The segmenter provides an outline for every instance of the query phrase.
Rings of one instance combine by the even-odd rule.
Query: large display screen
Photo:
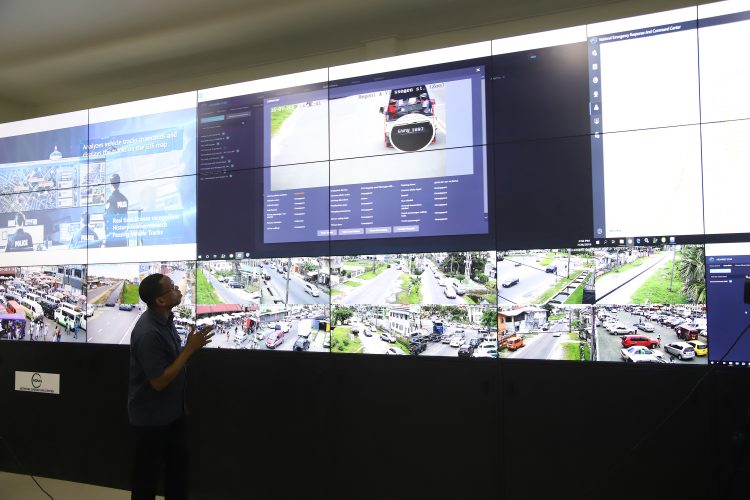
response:
[[[745,212],[750,102],[745,96],[750,76],[745,50],[750,10],[742,1],[718,3],[332,67],[0,125],[0,306],[3,339],[124,343],[143,308],[136,295],[141,278],[155,271],[170,275],[184,295],[178,314],[180,332],[208,324],[217,330],[214,347],[319,352],[685,364],[750,364],[744,337],[734,344],[745,325],[744,272],[750,228]],[[58,338],[54,329],[74,330]]]

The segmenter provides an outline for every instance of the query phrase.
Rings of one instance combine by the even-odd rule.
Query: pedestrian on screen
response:
[[[188,486],[187,482],[186,407],[184,398],[186,382],[186,363],[193,354],[209,343],[213,334],[210,327],[197,331],[191,325],[184,348],[175,327],[172,309],[181,303],[182,295],[179,289],[168,276],[156,273],[143,279],[139,287],[139,295],[148,308],[138,319],[132,331],[130,345],[130,374],[128,408],[134,454],[132,482],[132,499],[155,499],[158,477],[164,469],[165,500],[187,499]]]

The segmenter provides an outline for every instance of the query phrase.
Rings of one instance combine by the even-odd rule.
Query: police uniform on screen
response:
[[[18,228],[15,232],[9,235],[6,246],[6,252],[31,251],[33,250],[33,243],[32,236],[28,233],[24,231],[23,227],[25,224],[25,216],[21,213],[17,213],[15,219],[16,225]]]
[[[123,236],[114,236],[112,230],[113,220],[114,216],[121,215],[127,215],[128,211],[128,200],[126,196],[121,193],[119,189],[120,183],[120,175],[116,173],[111,176],[110,181],[113,190],[105,205],[105,220],[107,227],[106,247],[112,247],[127,246],[127,238]]]
[[[101,241],[95,231],[91,228],[85,215],[82,215],[81,220],[81,227],[73,235],[69,244],[69,249],[78,249],[90,247],[98,247]]]

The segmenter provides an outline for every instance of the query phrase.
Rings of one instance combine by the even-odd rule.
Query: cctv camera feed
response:
[[[542,305],[523,304],[511,305],[499,305],[497,312],[497,341],[499,357],[511,359],[527,359],[585,361],[592,361],[595,345],[593,329],[592,306],[582,305],[563,305],[549,302]]]
[[[86,298],[86,265],[51,265],[30,267],[0,267],[0,339],[13,341],[70,342],[85,343],[90,329],[90,311]]]
[[[74,243],[74,239],[86,210],[80,186],[87,171],[87,160],[81,156],[81,148],[87,138],[87,112],[83,111],[0,125],[0,253],[0,265],[29,265],[52,264],[59,262],[85,263],[86,252]]]
[[[180,298],[179,304],[172,310],[177,331],[184,346],[188,331],[196,323],[195,310],[196,274],[194,261],[164,261],[158,262],[103,264],[88,265],[87,286],[87,294],[88,342],[107,344],[124,344],[129,345],[131,332],[137,320],[146,310],[146,306],[140,299],[138,289],[141,282],[146,276],[156,273],[163,274],[173,282],[179,290]]]
[[[330,334],[330,311],[328,291],[330,280],[330,257],[267,259],[240,259],[199,262],[197,276],[197,325],[212,325],[216,333],[211,346],[219,348],[285,350],[320,352],[327,352],[326,336]]]
[[[498,286],[498,305],[520,305],[543,306],[548,305],[594,304],[594,251],[590,248],[565,249],[511,250],[498,252],[496,268],[492,269],[492,275]]]
[[[596,360],[605,361],[706,364],[708,352],[705,252],[704,245],[658,245],[645,247],[614,247],[597,249],[595,256],[596,276]]]
[[[352,306],[333,306],[331,346],[331,352],[338,353],[393,355],[411,355],[484,358],[497,358],[496,311],[495,306],[479,305],[368,305],[360,304]]]
[[[418,254],[390,254],[331,257],[331,299],[333,304],[340,305],[370,304],[375,305],[395,304],[408,305],[412,304],[433,305],[465,305],[469,304],[494,305],[497,300],[497,283],[495,279],[495,251],[475,251],[471,252],[449,252]]]

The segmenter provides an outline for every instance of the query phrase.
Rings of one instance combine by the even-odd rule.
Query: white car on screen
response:
[[[611,322],[605,324],[605,329],[610,333],[614,333],[615,330],[619,328],[624,328],[625,326],[623,323],[619,322]]]
[[[499,354],[497,348],[493,348],[491,349],[479,350],[475,350],[472,357],[479,358],[497,358]]]
[[[446,298],[453,299],[457,297],[456,293],[453,287],[452,286],[448,286],[444,289],[444,293],[446,297]]]
[[[647,362],[662,363],[666,362],[663,352],[655,349],[650,349],[644,346],[633,346],[625,349],[621,349],[621,354],[623,361],[636,363],[643,362]]]
[[[451,346],[449,347],[455,347],[457,348],[461,346],[464,340],[462,336],[454,336],[451,340],[449,345]]]

